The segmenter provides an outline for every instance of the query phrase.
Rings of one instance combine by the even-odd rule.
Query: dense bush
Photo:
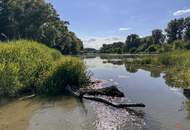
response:
[[[56,64],[56,65],[53,69],[53,70],[51,74],[47,80],[47,81],[44,88],[40,89],[41,90],[43,91],[41,92],[45,92],[49,94],[55,94],[60,92],[65,89],[64,88],[65,86],[70,85],[74,87],[75,89],[87,84],[89,80],[89,76],[87,74],[86,69],[84,63],[81,59],[72,57],[64,57],[66,58],[61,58]]]
[[[61,56],[63,55],[60,52],[53,49],[50,49],[44,45],[31,41],[22,40],[18,41],[14,41],[5,43],[0,43],[0,96],[15,96],[22,92],[26,91],[30,92],[34,91],[38,93],[45,92],[54,93],[59,91],[55,89],[63,90],[67,84],[76,86],[80,87],[84,85],[87,81],[87,77],[83,61],[78,58]]]

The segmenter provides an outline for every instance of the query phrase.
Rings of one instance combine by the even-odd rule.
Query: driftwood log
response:
[[[81,99],[83,98],[86,99],[95,101],[103,103],[117,108],[121,108],[136,107],[144,107],[146,106],[142,103],[132,103],[122,104],[111,102],[105,99],[98,97],[96,96],[99,95],[103,95],[115,97],[124,97],[124,94],[117,89],[117,87],[113,86],[101,89],[91,89],[93,90],[85,89],[87,90],[83,89],[78,91],[73,91],[71,87],[69,86],[66,87],[66,88],[69,92],[78,97]]]
[[[98,95],[102,95],[116,97],[124,97],[124,93],[121,92],[121,90],[120,92],[116,86],[112,86],[110,87],[99,89],[81,89],[78,91],[81,97],[83,97],[83,95],[88,94],[86,95],[91,95],[95,96]]]
[[[145,105],[141,103],[135,104],[133,103],[121,104],[108,101],[105,99],[97,97],[92,97],[84,95],[83,98],[95,101],[103,103],[117,108],[121,108],[134,107],[145,107]]]

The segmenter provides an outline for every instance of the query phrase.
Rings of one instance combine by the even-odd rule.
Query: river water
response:
[[[85,62],[88,68],[94,78],[103,80],[105,85],[117,85],[120,90],[124,92],[126,98],[121,100],[124,102],[144,103],[147,108],[132,108],[128,110],[124,109],[118,109],[96,102],[86,100],[82,103],[77,99],[67,94],[63,96],[52,99],[44,99],[38,98],[19,101],[19,100],[6,103],[6,100],[0,107],[0,130],[190,130],[190,104],[189,97],[187,90],[179,89],[169,85],[171,81],[167,81],[163,72],[158,68],[152,68],[132,65],[125,63],[123,58],[118,58],[102,57],[96,56],[98,57],[84,58]]]

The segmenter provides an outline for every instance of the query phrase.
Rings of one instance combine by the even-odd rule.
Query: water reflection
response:
[[[109,59],[105,60],[105,57],[103,63],[105,64],[110,63],[114,65],[120,65],[118,66],[123,65],[124,65],[127,71],[131,73],[135,73],[138,72],[139,69],[142,69],[150,72],[150,76],[155,78],[159,78],[161,75],[162,72],[163,74],[163,70],[161,68],[157,67],[153,67],[144,65],[144,66],[136,64],[134,64],[129,62],[128,63],[129,59],[125,59],[121,60],[120,58],[120,60],[116,59],[118,60],[114,59]]]
[[[33,114],[31,119],[30,120],[29,130],[54,130],[52,129],[58,130],[62,130],[64,127],[64,130],[96,130],[96,127],[94,123],[96,120],[96,114],[88,104],[85,104],[85,106],[78,100],[77,99],[70,96],[62,96],[64,97],[59,97],[55,99],[48,100],[43,104],[41,108],[34,113]]]
[[[164,78],[167,85],[173,87],[181,88],[181,87],[185,88],[183,87],[188,87],[183,80],[175,75],[175,73],[165,73],[165,68],[162,68],[153,66],[134,64],[128,61],[131,61],[131,56],[130,59],[128,55],[128,58],[123,58],[117,57],[117,59],[115,59],[112,57],[108,59],[105,59],[108,57],[101,57],[99,58],[104,59],[103,63],[105,64],[109,63],[114,65],[118,65],[119,66],[124,65],[127,71],[127,72],[134,73],[138,72],[139,69],[146,70],[144,71],[148,71],[150,72],[150,76],[154,78],[158,78],[160,77],[162,73],[164,73],[164,77],[162,78]],[[132,57],[134,58],[138,58],[140,57],[134,56]]]
[[[131,57],[124,58],[118,57],[117,58],[113,57],[108,57],[104,56],[99,58],[103,59],[102,60],[102,63],[105,64],[110,64],[118,66],[124,66],[127,72],[133,74],[134,74],[140,71],[138,70],[143,70],[149,72],[150,72],[150,76],[153,78],[163,78],[168,87],[180,88],[185,86],[184,82],[180,79],[177,78],[179,77],[175,77],[175,74],[169,73],[165,73],[165,68],[161,68],[153,66],[142,65],[132,64],[131,62],[127,62],[131,60]],[[190,120],[190,89],[178,89],[180,90],[176,89],[178,90],[176,92],[178,93],[182,90],[183,93],[182,94],[186,97],[186,101],[185,99],[184,104],[182,101],[182,108],[184,107],[186,110],[188,114],[187,115],[187,119]],[[140,58],[138,57],[132,57],[135,58]],[[186,129],[187,127],[183,128]]]

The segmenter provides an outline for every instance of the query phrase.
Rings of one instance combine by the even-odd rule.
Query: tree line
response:
[[[50,3],[46,3],[45,0],[0,0],[0,41],[5,41],[23,39],[28,39],[37,41],[47,45],[48,46],[53,48],[57,48],[59,50],[64,54],[75,54],[79,53],[82,48],[83,50],[83,44],[81,40],[72,32],[68,30],[69,23],[68,21],[64,21],[60,19],[59,15]]]
[[[144,37],[141,38],[138,34],[132,34],[128,35],[125,42],[116,42],[112,44],[103,44],[103,45],[100,50],[101,53],[116,53],[120,54],[125,53],[157,53],[175,50],[178,49],[190,49],[190,17],[185,17],[187,18],[181,18],[172,20],[168,23],[167,27],[164,31],[160,29],[156,29],[152,30],[152,35]]]

